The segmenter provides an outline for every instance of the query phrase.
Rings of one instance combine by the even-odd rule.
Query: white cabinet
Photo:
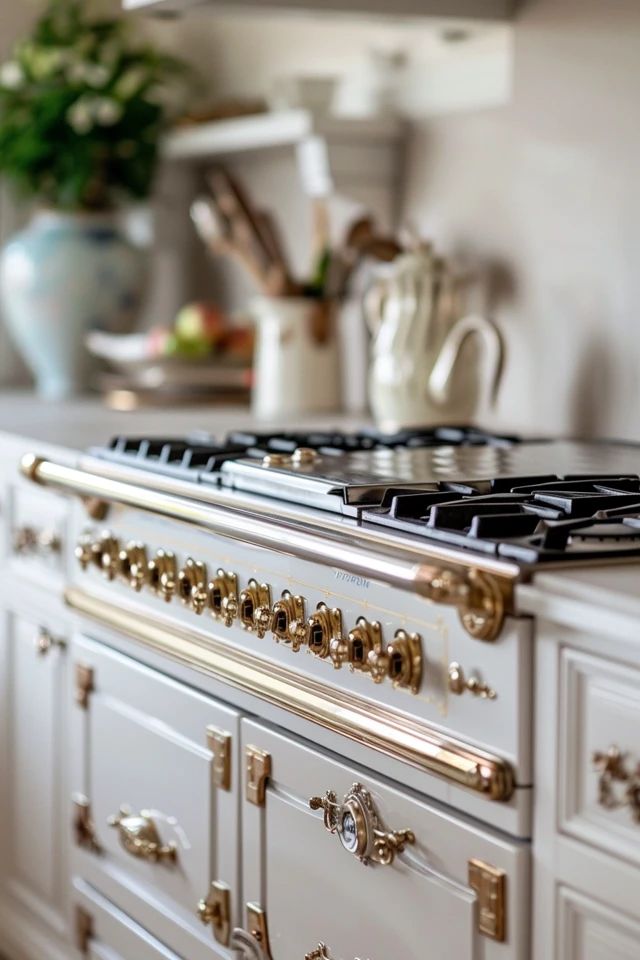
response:
[[[584,896],[569,888],[561,887],[558,891],[558,941],[556,957],[563,960],[637,960],[640,953],[640,924],[635,921]]]
[[[264,911],[266,928],[274,960],[299,960],[325,944],[330,958],[379,957],[417,958],[427,953],[433,958],[526,960],[528,953],[529,848],[454,815],[449,809],[418,800],[376,776],[253,721],[243,720],[244,776],[242,818],[243,848],[243,901],[248,910],[235,942],[251,957],[249,930],[255,926],[255,904]]]
[[[118,907],[176,951],[186,951],[191,960],[229,956],[229,932],[238,911],[238,764],[233,752],[238,750],[239,722],[236,711],[84,637],[74,637],[71,662],[76,684],[76,704],[72,720],[72,783],[76,807],[76,841],[73,854],[73,872],[95,886]],[[219,925],[201,923],[199,901],[214,895],[220,897],[224,914]]]
[[[66,928],[68,823],[68,809],[66,801],[66,686],[67,680],[65,640],[59,624],[10,610],[3,613],[3,647],[0,659],[0,733],[2,765],[0,770],[2,863],[0,883],[19,910],[25,910],[54,934],[64,937]]]

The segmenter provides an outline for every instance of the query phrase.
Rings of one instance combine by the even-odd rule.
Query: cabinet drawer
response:
[[[560,717],[561,739],[560,759],[559,822],[563,832],[636,864],[640,863],[640,671],[566,648],[561,653],[561,704]]]
[[[198,902],[209,895],[212,883],[221,884],[231,911],[236,908],[234,893],[238,888],[237,764],[232,761],[239,735],[238,716],[233,710],[130,659],[85,638],[75,638],[72,651],[78,702],[74,711],[74,785],[76,792],[76,872],[106,893],[115,904],[174,948],[178,929],[190,937],[190,959],[226,954],[224,931],[203,926],[198,916]]]
[[[70,505],[65,499],[45,490],[16,484],[9,489],[7,533],[8,541],[6,546],[11,565],[21,577],[27,576],[51,589],[59,586],[64,568],[64,555]]]
[[[179,955],[169,949],[86,883],[77,880],[74,884],[74,910],[76,946],[81,954],[90,960],[180,960]]]
[[[524,958],[528,956],[529,853],[526,847],[470,823],[435,804],[425,803],[361,769],[346,764],[256,722],[243,720],[242,744],[245,753],[243,795],[243,901],[250,906],[233,942],[240,946],[251,940],[246,931],[256,927],[255,903],[265,911],[272,960],[300,960],[305,957],[355,958],[422,957],[427,943],[429,956],[470,960],[494,958]],[[324,798],[332,790],[339,808],[324,810],[311,797]],[[340,805],[356,783],[360,784],[353,801]],[[386,844],[375,832],[392,835]],[[327,828],[337,823],[338,831],[332,834]],[[367,827],[370,847],[364,849]],[[415,842],[402,833],[411,830]],[[358,855],[371,858],[367,866]]]
[[[558,936],[557,957],[563,960],[637,960],[640,949],[640,924],[633,920],[569,888],[563,886],[558,889]]]

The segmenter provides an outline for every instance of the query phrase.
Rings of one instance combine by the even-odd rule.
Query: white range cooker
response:
[[[5,436],[3,474],[4,541],[2,687],[2,948],[11,960],[53,960],[81,956],[103,960],[250,958],[263,960],[636,960],[640,954],[640,449],[626,444],[525,441],[463,427],[379,435],[371,431],[235,431],[221,438],[123,436],[81,454]]]

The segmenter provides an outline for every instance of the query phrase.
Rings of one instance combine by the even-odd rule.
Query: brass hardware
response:
[[[22,526],[16,530],[13,543],[14,552],[21,555],[30,554],[60,554],[62,547],[62,542],[55,530],[47,529],[41,530],[28,526]]]
[[[35,648],[38,655],[42,657],[48,655],[53,648],[62,649],[66,648],[66,640],[62,637],[54,636],[46,627],[40,626],[34,641]]]
[[[293,460],[288,454],[272,453],[264,456],[262,460],[262,466],[267,467],[280,467],[289,465]]]
[[[255,579],[251,579],[247,587],[241,592],[239,600],[239,614],[242,625],[248,630],[255,631],[257,636],[262,639],[270,627],[271,619],[271,595],[269,586],[265,584],[259,584]]]
[[[76,904],[74,914],[74,942],[77,950],[83,957],[88,955],[90,943],[94,936],[94,921],[92,915],[82,906]]]
[[[388,675],[392,682],[394,688],[409,688],[413,694],[417,694],[422,680],[423,662],[422,645],[420,636],[415,633],[409,633],[404,630],[400,629],[395,632],[394,638],[388,646],[387,653],[389,660]]]
[[[476,568],[456,571],[449,569],[431,570],[427,568],[425,572],[431,574],[430,579],[424,578],[422,591],[432,602],[456,606],[463,626],[472,637],[486,641],[494,641],[502,628],[506,611],[505,596],[503,585],[499,578]]]
[[[308,650],[317,657],[325,660],[330,654],[332,640],[342,640],[342,621],[341,612],[335,608],[331,608],[324,602],[318,604],[316,610],[308,620]]]
[[[93,545],[93,560],[96,565],[110,581],[115,579],[119,568],[120,546],[118,540],[108,531],[103,531],[98,539]]]
[[[90,496],[81,498],[88,516],[93,520],[97,522],[101,522],[105,520],[109,512],[110,506],[107,502],[97,497]]]
[[[266,783],[271,774],[271,754],[249,744],[245,751],[246,775],[246,797],[247,801],[257,806],[264,806],[266,793]]]
[[[94,672],[93,668],[81,663],[77,663],[75,669],[76,702],[79,707],[84,710],[88,709],[89,703],[89,698],[94,689]]]
[[[211,924],[215,940],[225,946],[229,946],[230,932],[230,888],[219,880],[211,884],[211,888],[207,896],[199,901],[197,907],[197,915],[205,926]]]
[[[371,668],[370,654],[382,651],[382,638],[380,624],[376,622],[369,622],[364,616],[357,619],[356,626],[348,633],[349,657],[350,669],[365,672],[370,672]]]
[[[351,531],[349,543],[334,535],[344,531],[340,521],[329,516],[309,517],[304,531],[291,522],[285,509],[280,515],[271,504],[258,505],[238,491],[207,491],[207,503],[180,497],[181,489],[166,481],[166,489],[157,489],[157,477],[129,479],[125,482],[110,475],[116,468],[99,462],[94,468],[98,473],[68,467],[28,453],[21,461],[21,471],[33,482],[82,497],[93,496],[182,521],[200,529],[307,560],[331,564],[356,575],[380,579],[389,585],[412,591],[434,602],[455,606],[465,627],[472,636],[485,640],[493,640],[499,635],[505,615],[513,609],[514,584],[522,574],[516,564],[486,556],[474,558],[475,569],[468,569],[469,556],[462,550],[430,543],[430,562],[426,564],[421,544],[401,543],[391,556],[375,529],[358,528]],[[243,507],[251,508],[251,515],[242,512]]]
[[[350,691],[343,691],[312,677],[301,677],[251,651],[236,649],[212,636],[204,641],[190,630],[173,625],[169,627],[125,602],[115,604],[76,587],[67,587],[64,596],[69,607],[100,624],[125,634],[146,647],[288,712],[378,751],[384,755],[407,763],[420,771],[438,775],[453,783],[476,792],[493,801],[507,801],[512,795],[515,784],[512,767],[501,758],[449,736],[421,720],[407,717],[403,711],[365,699]]]
[[[202,613],[208,598],[205,587],[208,578],[205,563],[188,558],[183,568],[179,571],[177,579],[177,593],[184,605],[191,605],[196,613]],[[197,603],[193,602],[197,594]]]
[[[148,580],[150,588],[167,602],[171,601],[176,589],[177,572],[176,559],[172,552],[159,549],[154,558],[148,563]]]
[[[478,913],[477,918],[479,932],[498,942],[504,942],[506,933],[506,872],[477,859],[470,859],[468,863],[468,878],[469,886],[476,892],[478,904]]]
[[[209,605],[213,614],[222,620],[225,626],[230,627],[238,614],[238,579],[236,574],[219,568],[215,578],[210,581],[208,586],[209,598]]]
[[[624,754],[614,744],[605,753],[597,751],[592,754],[592,762],[600,774],[598,780],[598,804],[608,810],[616,810],[624,808],[629,808],[633,822],[640,825],[640,762],[632,772],[627,767]]]
[[[72,826],[76,845],[97,854],[102,853],[102,847],[98,839],[95,824],[93,820],[90,801],[86,796],[80,793],[75,793],[72,798],[74,812]]]
[[[467,691],[482,699],[495,700],[498,694],[484,682],[475,676],[467,678],[461,665],[457,662],[453,662],[449,665],[448,672],[448,684],[450,692],[456,695],[461,695]]]
[[[132,813],[127,807],[121,807],[118,814],[110,816],[107,820],[109,826],[118,829],[121,845],[126,851],[135,857],[153,862],[166,861],[175,862],[177,858],[177,849],[175,843],[163,844],[153,819],[149,811],[143,810],[138,814]]]
[[[296,653],[302,643],[298,635],[298,629],[301,624],[304,632],[302,636],[306,636],[305,605],[304,599],[298,595],[294,596],[286,589],[281,598],[273,606],[271,618],[271,629],[277,641],[282,641],[286,643],[291,643],[296,639]]]
[[[291,457],[291,460],[294,465],[305,465],[314,463],[321,459],[321,455],[313,448],[300,447],[295,449]]]
[[[321,942],[316,949],[306,954],[304,960],[331,960],[328,952],[327,951],[328,949],[325,944]]]
[[[78,541],[74,550],[74,555],[83,570],[86,570],[93,561],[94,556],[93,551],[93,542],[90,534],[84,534]]]
[[[242,928],[235,928],[231,936],[230,945],[233,950],[238,950],[243,960],[272,960],[270,948],[266,912],[256,903],[248,902],[246,906],[248,931]]]
[[[360,783],[354,783],[342,802],[338,803],[336,793],[330,790],[322,797],[312,797],[308,803],[312,810],[323,809],[325,829],[332,834],[337,834],[342,846],[359,860],[366,865],[372,862],[384,865],[392,864],[397,853],[402,853],[406,845],[415,843],[415,836],[412,830],[406,829],[390,831],[384,826],[376,810],[371,794]]]
[[[220,789],[229,790],[231,785],[231,747],[232,739],[231,734],[210,724],[206,730],[207,744],[213,755],[213,784]]]
[[[121,550],[119,556],[119,571],[120,575],[136,592],[140,592],[147,581],[149,570],[149,565],[146,550],[144,544],[134,541],[130,541],[125,548]]]

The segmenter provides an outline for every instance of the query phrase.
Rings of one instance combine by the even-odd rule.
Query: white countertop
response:
[[[334,427],[342,429],[355,429],[365,423],[365,417],[359,420],[340,414],[304,417],[294,423],[283,420],[279,422],[257,420],[248,407],[223,405],[217,406],[178,407],[171,409],[144,409],[132,412],[119,412],[107,409],[98,397],[85,397],[54,403],[48,403],[27,392],[0,392],[0,432],[75,450],[86,450],[89,446],[105,444],[112,436],[120,434],[177,437],[196,431],[203,431],[219,436],[232,429],[252,426],[261,429],[303,427]]]

